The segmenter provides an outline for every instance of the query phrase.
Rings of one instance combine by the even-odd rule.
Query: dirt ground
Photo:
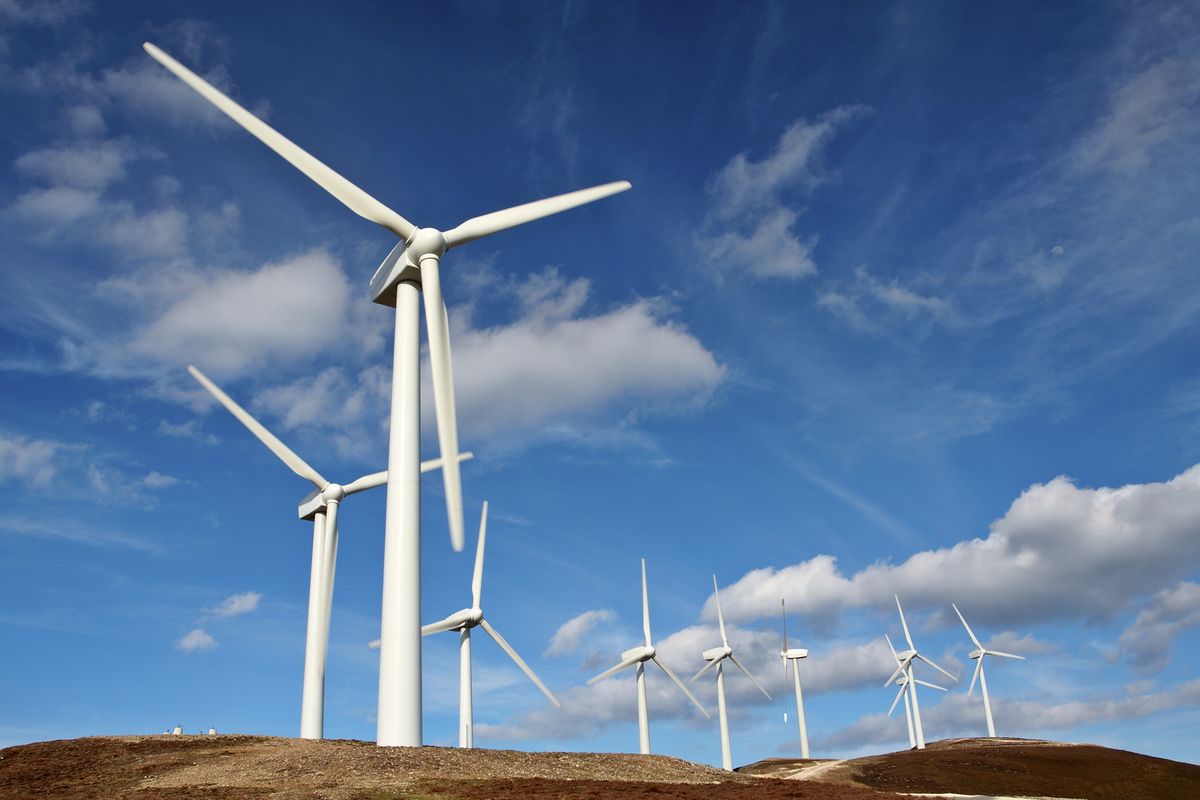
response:
[[[1088,800],[1200,800],[1200,766],[1092,745],[1017,739],[958,739],[931,743],[924,751],[904,751],[831,763],[828,769],[815,773],[811,761],[773,759],[744,767],[739,773],[783,777],[801,774],[819,781],[906,793],[941,793],[1080,798]]]
[[[137,737],[95,737],[30,744],[0,750],[0,799],[51,798],[66,800],[228,800],[234,798],[361,800],[395,800],[402,798],[450,800],[583,798],[589,800],[617,798],[652,798],[656,800],[710,800],[715,795],[734,800],[799,798],[806,800],[896,800],[897,796],[861,786],[831,787],[823,784],[765,779],[729,773],[665,756],[575,753],[533,753],[499,750],[460,750],[452,748],[376,748],[372,743],[334,740],[319,741],[249,736],[157,736]]]

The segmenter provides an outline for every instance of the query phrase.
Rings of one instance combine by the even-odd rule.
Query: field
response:
[[[114,798],[212,800],[235,798],[386,800],[397,798],[464,800],[535,798],[648,798],[667,800],[803,798],[807,800],[893,800],[913,791],[1134,800],[1200,798],[1200,767],[1089,745],[1070,745],[1022,740],[958,740],[934,743],[924,752],[902,752],[845,761],[768,760],[728,773],[666,756],[577,753],[533,753],[503,750],[460,750],[449,748],[377,748],[372,743],[333,740],[319,741],[235,735],[205,736],[94,737],[29,744],[0,750],[0,798]]]

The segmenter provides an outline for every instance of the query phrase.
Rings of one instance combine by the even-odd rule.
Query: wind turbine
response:
[[[711,718],[709,714],[678,677],[658,656],[651,637],[645,562],[644,557],[641,561],[643,624],[645,643],[626,650],[621,655],[621,662],[589,680],[587,685],[592,685],[631,666],[636,666],[638,715],[639,727],[640,752],[645,755],[650,753],[647,700],[644,663],[652,660],[679,688],[706,718]]]
[[[722,759],[722,765],[725,770],[732,771],[732,764],[723,670],[723,662],[727,659],[742,671],[770,701],[771,696],[733,654],[732,648],[728,642],[720,604],[716,576],[712,575],[717,607],[719,626],[722,639],[722,646],[703,651],[702,656],[708,663],[688,681],[693,682],[714,667],[716,668],[716,679]]]
[[[1014,659],[1024,660],[1023,656],[987,649],[982,645],[975,635],[956,605],[952,603],[953,607],[963,624],[977,649],[968,654],[969,658],[977,660],[977,665],[968,692],[968,697],[972,693],[976,680],[979,680],[983,697],[988,736],[993,738],[996,736],[984,669],[984,657],[988,655]]]
[[[629,189],[631,184],[622,180],[474,217],[447,231],[417,227],[293,143],[148,41],[143,46],[150,56],[355,213],[391,231],[400,239],[369,283],[373,302],[396,308],[391,397],[377,726],[377,744],[388,746],[420,746],[422,741],[420,602],[419,383],[419,306],[424,302],[440,455],[444,461],[443,475],[450,537],[455,551],[463,550],[464,536],[455,406],[447,314],[441,291],[439,265],[444,252],[483,237]],[[420,108],[411,109],[414,119],[420,119]]]
[[[904,633],[909,649],[896,654],[899,666],[889,679],[883,686],[888,687],[902,675],[906,676],[908,681],[908,695],[911,695],[912,712],[917,749],[925,749],[925,739],[920,715],[919,702],[912,667],[914,661],[919,660],[941,672],[953,680],[958,681],[956,677],[920,654],[914,644],[909,631],[898,596],[895,597]]]
[[[316,489],[300,502],[298,513],[300,519],[313,521],[314,525],[301,715],[301,738],[323,739],[323,708],[325,671],[338,538],[337,518],[340,504],[348,496],[387,483],[387,472],[379,472],[363,476],[345,485],[330,482],[282,442],[195,366],[189,365],[187,370],[212,396],[297,475],[313,483]],[[421,473],[441,467],[441,459],[421,463]],[[465,452],[459,459],[466,460],[473,456]]]
[[[510,656],[517,665],[557,708],[561,704],[511,646],[485,619],[481,606],[481,595],[488,507],[488,503],[484,501],[482,511],[472,583],[472,606],[461,610],[440,621],[421,627],[422,636],[444,631],[460,630],[460,705],[459,748],[473,748],[472,670],[470,630],[478,625]]]
[[[892,705],[889,709],[888,716],[891,716],[902,696],[905,702],[906,718],[910,749],[916,748],[917,744],[915,736],[912,706],[908,693],[910,685],[915,683],[945,692],[946,688],[921,680],[911,680],[910,671],[904,673],[896,682],[901,687]],[[885,639],[897,663],[902,662],[889,637],[885,633]],[[911,689],[915,696],[915,688]]]
[[[784,671],[785,685],[788,666],[792,667],[793,673],[801,751],[802,758],[806,760],[810,757],[802,690],[799,672],[799,660],[808,657],[808,650],[800,648],[789,649],[786,628],[786,608],[784,599],[780,599],[783,621],[783,644],[780,655],[784,660]],[[786,710],[784,715],[786,723]]]

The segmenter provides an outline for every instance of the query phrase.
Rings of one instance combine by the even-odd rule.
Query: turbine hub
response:
[[[321,494],[322,498],[326,503],[331,502],[340,502],[345,498],[346,494],[343,486],[336,483],[330,483],[322,490]]]
[[[985,651],[981,649],[978,649],[973,651],[968,654],[969,659],[977,659],[981,657],[985,654]]]
[[[440,258],[446,250],[446,240],[441,232],[433,228],[420,228],[414,234],[408,245],[406,253],[413,263],[419,264],[422,257],[429,255],[433,255]]]

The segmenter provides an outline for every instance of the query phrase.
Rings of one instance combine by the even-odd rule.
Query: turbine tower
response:
[[[481,606],[481,597],[488,505],[486,500],[483,504],[472,583],[472,606],[461,610],[438,622],[423,626],[421,632],[423,636],[443,631],[458,630],[460,634],[460,701],[459,748],[473,748],[472,670],[470,630],[479,625],[513,660],[517,665],[557,708],[561,706],[559,702],[516,651],[485,619]]]
[[[299,503],[299,519],[313,521],[314,526],[301,713],[301,739],[323,739],[323,701],[329,630],[337,552],[338,526],[338,508],[346,497],[387,483],[387,472],[379,472],[363,476],[345,485],[329,482],[194,366],[189,365],[188,371],[212,396],[297,475],[313,483],[316,488]],[[421,473],[440,467],[440,459],[421,463]],[[473,456],[465,452],[459,459],[466,460]]]
[[[440,454],[444,462],[443,475],[450,539],[455,551],[463,550],[464,536],[455,406],[447,314],[440,283],[440,260],[446,251],[486,236],[627,190],[629,182],[614,182],[474,217],[447,231],[416,226],[293,143],[148,41],[143,46],[150,56],[355,213],[391,231],[400,239],[369,283],[373,302],[395,308],[395,321],[384,547],[377,743],[386,746],[419,746],[422,742],[419,446],[420,368],[419,307],[424,304]]]
[[[642,597],[644,644],[625,650],[621,655],[621,662],[589,680],[587,685],[592,685],[631,666],[636,666],[640,753],[650,754],[650,746],[644,662],[652,661],[670,678],[707,719],[711,716],[670,668],[660,659],[652,642],[649,614],[645,562],[644,557],[641,561],[642,579]]]
[[[889,686],[902,675],[907,678],[908,686],[908,694],[911,695],[912,712],[917,749],[925,749],[925,739],[920,714],[918,695],[914,684],[915,680],[912,667],[914,661],[919,660],[941,672],[953,680],[958,681],[956,677],[920,654],[914,644],[909,631],[898,596],[895,597],[904,633],[909,649],[896,654],[899,666],[884,686]]]
[[[988,736],[992,738],[996,736],[984,669],[984,657],[989,655],[1005,658],[1024,660],[1023,656],[988,649],[983,646],[977,638],[956,605],[952,603],[953,607],[963,624],[977,649],[967,655],[978,662],[968,692],[968,697],[972,692],[977,679],[979,681],[983,697]]]
[[[889,709],[888,716],[892,715],[899,701],[903,697],[905,705],[907,729],[910,749],[916,748],[917,744],[915,736],[914,723],[912,708],[912,704],[908,695],[910,685],[914,683],[945,692],[946,688],[918,679],[911,682],[909,673],[905,673],[895,682],[901,687],[892,705]],[[902,663],[889,637],[885,633],[885,638],[896,662]],[[915,687],[912,690],[915,695]]]
[[[785,600],[781,598],[781,606],[783,621],[783,644],[780,655],[784,662],[784,672],[785,684],[789,664],[793,672],[801,753],[802,759],[808,759],[810,755],[802,690],[799,672],[799,660],[808,657],[808,650],[801,648],[789,648],[786,627],[786,609]]]
[[[723,671],[723,662],[727,659],[742,671],[770,701],[771,696],[733,654],[733,650],[728,641],[719,599],[719,592],[715,575],[713,575],[714,594],[716,599],[719,625],[722,641],[722,646],[703,651],[702,656],[708,663],[688,681],[693,682],[714,667],[716,668],[716,681],[723,770],[732,771],[732,763]]]

